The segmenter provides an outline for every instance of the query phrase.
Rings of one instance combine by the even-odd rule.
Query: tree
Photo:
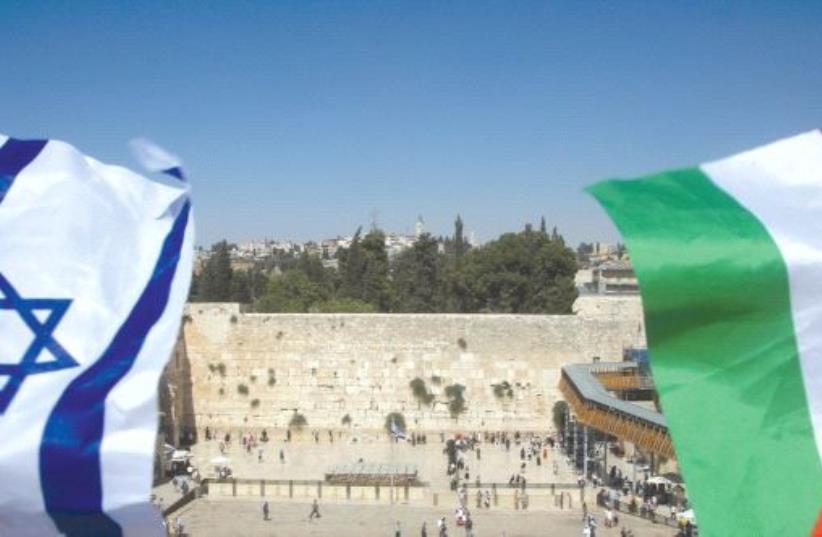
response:
[[[212,246],[212,253],[204,265],[202,273],[198,283],[198,299],[207,302],[226,302],[231,301],[232,288],[231,283],[233,272],[231,268],[229,246],[226,241],[222,241]]]
[[[235,302],[247,304],[252,301],[252,297],[250,277],[248,271],[237,270],[239,271],[233,271],[230,284],[230,301]]]
[[[267,292],[254,304],[257,312],[309,312],[332,299],[334,294],[333,278],[328,269],[324,268],[318,256],[303,253],[281,275],[273,275],[269,281]]]
[[[464,238],[463,231],[463,222],[460,216],[458,214],[455,222],[454,245],[454,253],[457,258],[461,257],[467,249],[467,244]]]
[[[551,241],[556,242],[562,243],[564,246],[564,241],[563,237],[559,234],[556,226],[554,226],[552,230],[551,237],[550,236]]]
[[[361,228],[358,228],[354,235],[350,247],[338,250],[340,285],[338,291],[338,296],[347,298],[360,299],[362,296],[362,277],[364,270],[365,262],[360,241]]]
[[[466,255],[463,264],[455,274],[449,288],[451,292],[459,288],[463,294],[462,304],[466,311],[507,313],[570,313],[572,304],[577,295],[573,280],[576,272],[576,260],[573,252],[566,247],[555,229],[556,241],[527,228],[519,234],[507,233]]]
[[[625,245],[622,243],[618,243],[616,247],[616,254],[618,259],[622,259],[625,254],[627,250]]]
[[[392,267],[392,282],[394,302],[394,311],[403,312],[441,312],[444,304],[444,288],[443,261],[438,251],[439,242],[428,233],[424,233],[418,239],[413,247],[403,252],[396,257]]]
[[[324,286],[329,284],[330,278],[326,268],[324,267],[321,259],[317,255],[313,255],[303,252],[297,260],[294,268],[302,272],[311,282]]]
[[[200,298],[199,298],[201,275],[195,272],[192,276],[191,284],[189,289],[188,302],[201,302]]]
[[[377,229],[372,230],[360,240],[358,228],[350,247],[340,252],[340,285],[338,297],[358,300],[373,305],[377,311],[386,312],[390,309],[389,266],[388,258],[385,246],[385,236],[383,232]]]
[[[365,260],[362,278],[362,300],[375,306],[378,311],[386,312],[390,309],[389,268],[388,256],[385,247],[385,234],[381,231],[375,228],[365,236],[362,242],[362,248],[365,255]]]
[[[375,313],[376,311],[373,305],[359,300],[347,298],[333,298],[325,301],[315,303],[309,307],[309,313]]]
[[[588,263],[590,259],[590,255],[592,254],[594,249],[593,244],[589,243],[581,242],[577,248],[577,258],[580,263]]]
[[[308,312],[313,305],[326,301],[331,298],[332,291],[328,283],[312,281],[305,273],[298,269],[291,269],[280,275],[271,277],[267,294],[255,304],[256,311],[265,313],[272,312],[303,313]]]
[[[546,221],[544,216],[541,216],[540,225],[540,233],[545,236],[547,236],[547,230]]]

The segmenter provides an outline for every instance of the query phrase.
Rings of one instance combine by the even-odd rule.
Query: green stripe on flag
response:
[[[804,391],[791,312],[787,270],[779,250],[760,221],[696,168],[625,181],[606,181],[588,188],[615,222],[627,244],[640,285],[653,375],[703,537],[808,536],[819,512],[822,471]]]

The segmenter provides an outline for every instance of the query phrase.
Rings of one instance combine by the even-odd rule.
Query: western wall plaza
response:
[[[180,337],[161,384],[161,434],[157,452],[155,501],[165,512],[170,525],[182,524],[195,535],[237,535],[226,519],[241,521],[249,535],[386,535],[399,529],[412,535],[462,531],[467,517],[489,535],[536,535],[548,524],[557,535],[578,535],[580,519],[590,516],[615,528],[614,518],[635,535],[672,535],[678,523],[675,506],[684,496],[664,418],[655,410],[652,382],[641,357],[647,357],[641,302],[637,293],[589,293],[578,296],[569,315],[431,314],[287,314],[247,313],[233,303],[191,303],[186,306]],[[665,504],[649,506],[635,490],[642,483],[651,483],[667,496]]]

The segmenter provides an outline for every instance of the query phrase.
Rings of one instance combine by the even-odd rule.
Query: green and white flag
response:
[[[589,189],[615,222],[627,245],[641,287],[653,376],[703,537],[822,536],[822,527],[817,526],[822,505],[822,132],[813,131],[701,166],[634,179],[600,182]]]

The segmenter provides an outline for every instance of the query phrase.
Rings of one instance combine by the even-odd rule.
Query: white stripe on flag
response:
[[[822,132],[812,131],[702,166],[711,179],[758,218],[767,229],[783,256],[789,274],[791,306],[805,388],[814,429],[816,445],[822,461],[822,279],[818,273],[822,263],[822,234],[820,230],[819,214],[822,210]]]

